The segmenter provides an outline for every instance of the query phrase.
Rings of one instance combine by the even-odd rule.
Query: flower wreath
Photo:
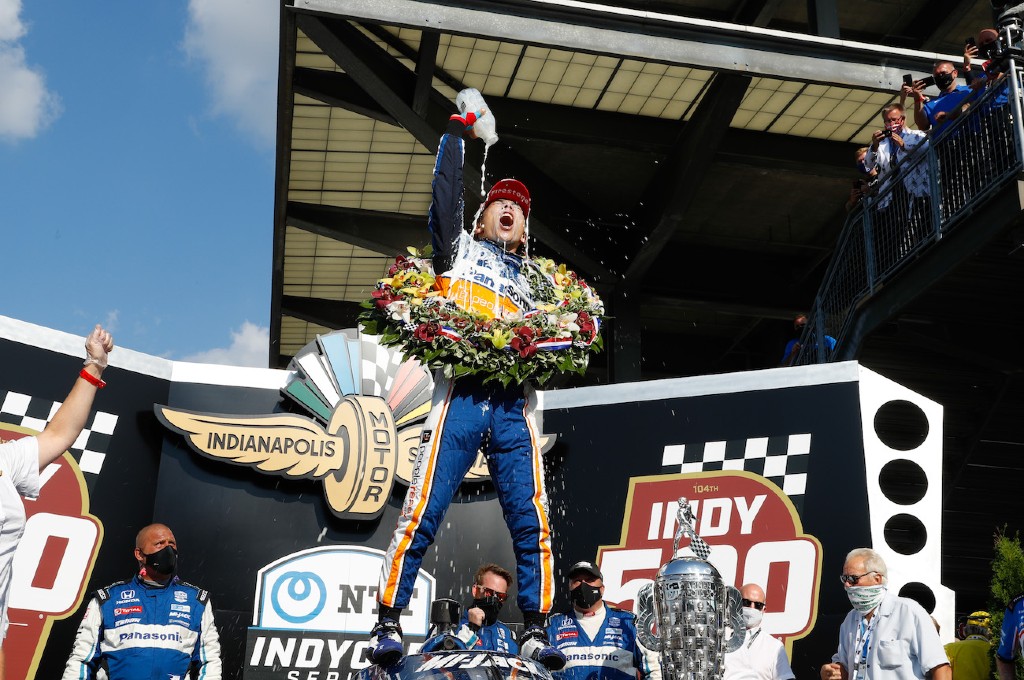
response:
[[[461,308],[445,298],[436,284],[428,247],[422,253],[409,247],[410,257],[399,255],[385,277],[379,280],[370,300],[363,302],[359,320],[364,332],[377,335],[382,346],[401,346],[406,357],[415,357],[432,369],[440,368],[448,379],[471,375],[485,375],[483,382],[497,381],[504,385],[529,379],[543,386],[556,372],[584,374],[590,353],[603,347],[598,328],[605,309],[599,297],[576,273],[548,259],[538,257],[525,260],[523,271],[535,296],[536,308],[524,314],[501,318],[490,318]]]

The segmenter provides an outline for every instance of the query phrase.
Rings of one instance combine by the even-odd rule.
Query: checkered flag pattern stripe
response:
[[[87,421],[87,425],[69,449],[86,478],[87,484],[91,490],[92,481],[100,474],[119,416],[101,411],[95,411]],[[60,407],[61,403],[11,391],[4,392],[0,391],[0,422],[41,432]]]
[[[796,504],[805,494],[811,441],[810,433],[788,435],[721,441],[699,442],[665,446],[663,454],[662,466],[677,468],[679,472],[688,473],[729,470],[753,472],[778,485]]]
[[[361,376],[362,394],[366,395],[381,396],[389,392],[398,367],[403,361],[403,356],[400,351],[382,346],[374,335],[360,334]]]

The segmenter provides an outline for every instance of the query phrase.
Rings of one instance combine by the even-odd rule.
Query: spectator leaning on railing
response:
[[[935,62],[932,74],[934,81],[940,92],[939,96],[929,99],[924,94],[925,82],[921,80],[916,81],[911,85],[902,85],[901,93],[914,97],[914,120],[920,131],[931,131],[936,136],[948,122],[945,115],[940,118],[936,114],[948,112],[960,106],[973,92],[968,86],[957,84],[958,71],[953,63],[949,61]]]
[[[873,169],[869,170],[866,164],[866,158],[868,147],[864,146],[857,149],[855,153],[855,163],[860,176],[858,179],[853,180],[853,185],[851,189],[850,194],[845,206],[847,212],[851,211],[860,201],[863,198],[874,195],[876,187],[877,170]]]

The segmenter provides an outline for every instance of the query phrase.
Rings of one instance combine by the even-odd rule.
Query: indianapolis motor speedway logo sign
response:
[[[351,329],[320,336],[297,354],[288,367],[292,374],[281,394],[305,415],[282,413],[254,415],[217,414],[155,406],[156,415],[167,428],[184,435],[191,448],[207,458],[252,468],[282,478],[322,480],[326,499],[332,512],[341,519],[365,520],[379,518],[396,482],[409,485],[415,460],[425,434],[423,428],[430,410],[434,379],[416,359],[405,361],[399,351],[381,346],[374,337]],[[465,481],[487,480],[489,474],[481,452]],[[542,436],[542,448],[547,449],[555,438]]]

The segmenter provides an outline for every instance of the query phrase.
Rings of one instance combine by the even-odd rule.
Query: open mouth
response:
[[[501,215],[499,219],[499,223],[502,227],[507,228],[511,228],[514,223],[514,219],[512,215],[507,213]]]

